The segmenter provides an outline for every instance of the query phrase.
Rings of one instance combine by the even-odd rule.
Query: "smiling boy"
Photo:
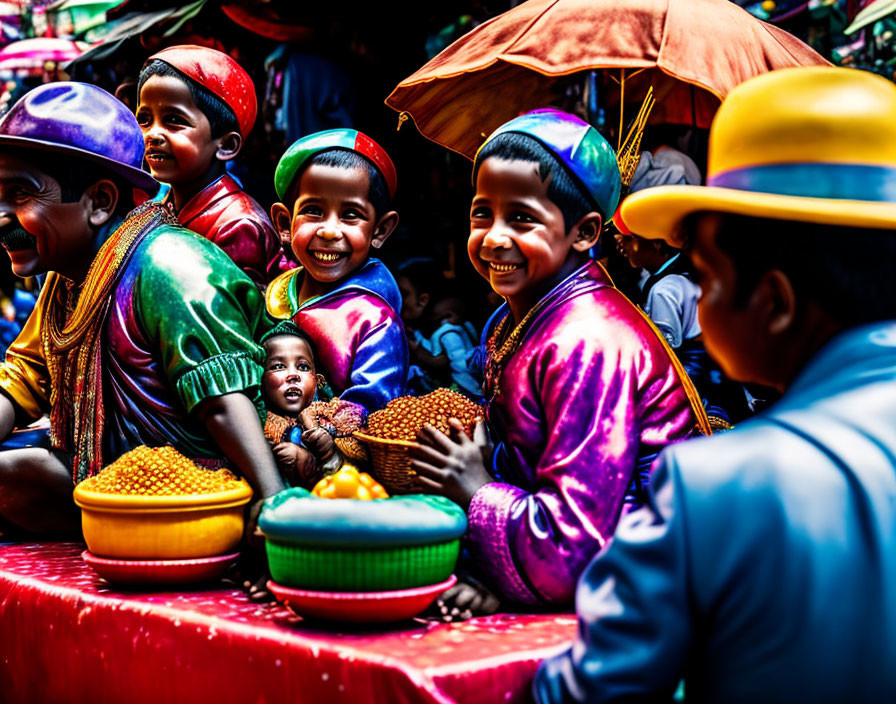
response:
[[[272,218],[284,241],[288,240],[302,267],[282,275],[269,286],[266,295],[268,311],[276,317],[292,319],[313,341],[321,371],[342,400],[354,402],[373,412],[404,393],[408,369],[408,347],[400,316],[401,298],[395,279],[379,260],[370,256],[370,250],[380,248],[398,224],[398,214],[389,207],[396,188],[396,171],[387,153],[370,138],[352,129],[336,129],[313,134],[294,143],[281,158],[275,174],[275,187],[282,202],[272,205]]]
[[[145,137],[147,163],[154,178],[170,186],[169,199],[181,224],[215,243],[262,288],[286,267],[280,242],[266,213],[226,170],[226,163],[237,157],[255,120],[257,109],[254,86],[248,74],[226,54],[205,47],[182,45],[168,48],[150,57],[140,73],[138,88],[139,102],[136,115]]]
[[[640,502],[651,461],[664,446],[708,427],[694,390],[657,333],[587,253],[597,243],[603,220],[614,212],[620,192],[620,177],[613,150],[594,129],[574,116],[554,110],[538,110],[510,121],[488,138],[474,160],[475,193],[471,207],[468,251],[474,267],[506,301],[486,326],[486,419],[497,444],[490,458],[492,477],[482,461],[490,450],[481,429],[471,441],[456,427],[450,438],[428,427],[417,438],[425,446],[411,451],[420,489],[443,494],[469,511],[469,549],[477,565],[504,599],[527,604],[571,604],[576,579],[591,559],[610,539],[630,488],[630,501]],[[459,607],[472,602],[472,589],[462,595],[460,587],[453,594]]]

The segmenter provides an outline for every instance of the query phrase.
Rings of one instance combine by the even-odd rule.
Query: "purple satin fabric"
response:
[[[507,364],[499,381],[500,394],[487,406],[487,417],[497,445],[496,465],[503,481],[485,485],[474,495],[469,512],[470,553],[506,597],[522,603],[572,603],[576,581],[587,564],[612,535],[639,457],[644,457],[694,433],[697,420],[665,347],[634,306],[614,287],[600,265],[591,262],[549,292],[550,299]]]

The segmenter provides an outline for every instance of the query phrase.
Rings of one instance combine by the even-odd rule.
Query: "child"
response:
[[[637,302],[663,335],[677,356],[701,395],[711,426],[717,430],[731,429],[731,423],[744,418],[749,414],[743,387],[726,378],[707,354],[702,341],[702,334],[697,315],[697,304],[700,293],[687,255],[659,240],[649,240],[631,233],[617,212],[613,220],[618,231],[615,236],[618,248],[632,267],[641,271],[640,294]]]
[[[658,461],[651,486],[651,501],[621,522],[613,542],[587,568],[577,589],[578,636],[570,649],[545,661],[534,680],[535,698],[542,704],[566,702],[670,701],[683,676],[688,702],[888,702],[896,700],[896,429],[896,280],[891,273],[896,250],[896,89],[890,81],[863,71],[826,67],[776,70],[740,84],[723,101],[711,126],[707,186],[666,186],[637,192],[623,203],[622,214],[634,233],[688,247],[701,280],[700,317],[707,348],[731,378],[764,383],[786,393],[772,408],[724,434],[667,448]]]
[[[275,188],[281,201],[272,205],[272,220],[283,238],[288,238],[302,268],[284,273],[272,282],[266,293],[268,310],[274,317],[291,319],[313,340],[321,371],[342,400],[358,403],[371,413],[404,393],[408,369],[408,347],[400,317],[401,297],[393,277],[380,261],[369,256],[370,248],[379,249],[398,224],[398,214],[388,207],[396,189],[396,173],[390,158],[378,144],[356,130],[336,129],[310,135],[295,142],[282,157],[276,169]]]
[[[273,445],[273,451],[282,474],[289,484],[309,488],[324,474],[335,472],[345,461],[336,443],[335,436],[346,437],[362,426],[364,418],[363,409],[355,404],[334,400],[328,403],[315,401],[317,388],[323,380],[316,374],[312,342],[308,337],[290,321],[282,321],[260,340],[266,355],[262,384],[262,390],[267,410],[264,434]]]
[[[424,374],[439,380],[442,385],[455,385],[460,391],[474,398],[481,398],[481,387],[470,372],[469,361],[476,347],[476,334],[463,321],[461,300],[443,295],[444,284],[441,273],[431,260],[411,260],[398,268],[397,284],[402,295],[402,318],[409,331],[409,346],[414,363],[423,369]]]
[[[261,207],[226,171],[226,164],[238,155],[254,122],[257,110],[254,86],[249,76],[233,59],[221,52],[193,45],[169,47],[150,57],[140,73],[138,87],[139,103],[136,114],[145,138],[146,161],[153,177],[171,187],[167,199],[173,206],[180,223],[218,245],[261,288],[287,267],[279,240],[267,215]]]
[[[446,495],[469,511],[469,553],[502,598],[526,604],[571,604],[577,578],[590,560],[610,540],[629,488],[634,483],[635,500],[644,500],[642,483],[653,458],[665,445],[709,429],[692,386],[662,342],[637,309],[614,287],[601,266],[587,256],[597,242],[603,221],[616,210],[621,181],[613,150],[591,126],[574,116],[554,110],[539,110],[511,120],[488,138],[474,160],[474,193],[468,249],[474,267],[506,301],[486,326],[486,421],[497,444],[489,460],[496,477],[487,472],[488,443],[481,424],[471,441],[456,423],[450,438],[427,426],[418,437],[423,447],[411,451],[420,489]],[[461,586],[450,594],[459,608],[477,600]]]

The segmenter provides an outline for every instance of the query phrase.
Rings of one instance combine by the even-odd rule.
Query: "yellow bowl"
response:
[[[74,501],[82,509],[82,528],[85,541],[93,554],[101,557],[127,559],[176,559],[205,557],[231,552],[241,540],[244,525],[243,508],[251,499],[252,490],[243,479],[238,486],[228,491],[198,495],[174,496],[140,496],[100,493],[75,486]]]

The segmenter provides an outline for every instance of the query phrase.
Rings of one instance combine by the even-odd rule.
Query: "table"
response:
[[[7,704],[53,702],[96,704],[202,704],[263,704],[289,702],[490,703],[527,701],[534,669],[543,658],[564,649],[575,635],[576,622],[572,614],[504,614],[453,624],[416,620],[378,628],[332,628],[304,621],[278,604],[255,605],[238,590],[222,582],[190,590],[158,592],[125,591],[108,585],[80,560],[81,543],[0,543],[0,699]]]

